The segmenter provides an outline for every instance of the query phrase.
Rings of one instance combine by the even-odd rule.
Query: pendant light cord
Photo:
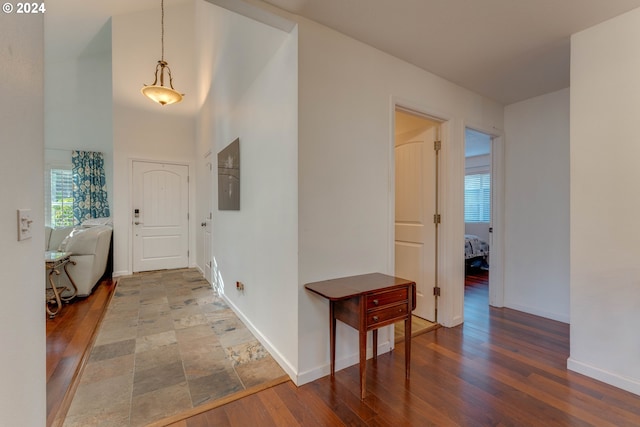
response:
[[[164,0],[161,0],[161,59],[164,63]]]
[[[184,95],[176,91],[173,86],[171,70],[168,65],[164,60],[164,17],[165,13],[164,8],[164,0],[161,0],[161,60],[157,62],[153,81],[152,85],[148,86],[145,84],[141,90],[142,94],[146,96],[153,101],[162,105],[166,105],[181,102]],[[164,87],[164,76],[166,70],[169,80],[169,87]]]

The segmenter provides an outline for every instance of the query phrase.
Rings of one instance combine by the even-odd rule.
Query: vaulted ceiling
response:
[[[270,4],[325,25],[505,105],[569,86],[570,35],[640,6],[639,0],[266,0]],[[47,56],[55,56],[74,47],[81,48],[94,38],[109,16],[159,8],[160,0],[57,0],[47,4],[46,26],[47,30]],[[242,4],[244,0],[225,0],[230,4]],[[167,0],[166,4],[179,3],[186,0]],[[261,0],[248,0],[259,4]]]

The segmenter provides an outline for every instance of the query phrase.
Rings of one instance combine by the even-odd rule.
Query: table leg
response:
[[[77,296],[78,289],[72,277],[69,273],[67,269],[68,264],[76,265],[76,261],[70,260],[68,262],[64,264],[64,270],[73,288],[72,294],[64,298],[61,294],[60,298],[65,302],[68,302]]]
[[[408,317],[404,322],[405,326],[405,374],[407,380],[410,376],[410,367],[411,349],[411,345],[412,329],[411,312]]]
[[[52,277],[54,273],[58,275],[61,273],[57,270],[52,268],[49,274],[49,280],[53,294],[53,298],[47,297],[45,303],[46,311],[50,318],[53,318],[60,311],[62,304],[59,292],[54,281],[53,277]],[[50,309],[49,304],[55,302],[55,310]]]
[[[359,359],[360,377],[361,399],[364,399],[366,390],[366,354],[367,332],[365,326],[361,325],[359,333]]]
[[[408,303],[409,311],[407,319],[405,321],[405,371],[406,379],[408,380],[410,376],[411,343],[412,339],[412,312],[415,308],[416,288],[415,282],[409,286],[408,290]]]
[[[373,338],[372,343],[373,349],[372,347],[373,353],[373,359],[376,360],[377,360],[378,337],[378,329],[374,329],[372,332]]]
[[[330,321],[330,357],[331,377],[333,378],[335,375],[335,351],[336,329],[336,321],[335,314],[334,301],[330,301],[330,315],[329,313]]]

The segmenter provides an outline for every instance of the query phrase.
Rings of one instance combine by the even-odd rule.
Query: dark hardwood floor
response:
[[[173,424],[172,427],[235,426],[430,426],[640,426],[640,397],[566,370],[566,360],[569,354],[569,325],[516,311],[488,307],[487,272],[478,271],[468,275],[465,293],[465,324],[454,328],[440,328],[413,338],[411,381],[404,382],[404,348],[400,344],[393,352],[381,355],[375,363],[370,360],[367,370],[367,396],[362,402],[359,397],[358,365],[337,372],[335,380],[325,377],[300,387],[289,381]],[[53,410],[64,383],[71,383],[73,353],[81,350],[80,338],[71,338],[85,333],[72,330],[90,328],[79,315],[64,322],[62,316],[47,325],[48,353],[52,358],[47,364],[48,392],[55,392],[57,397],[48,398],[48,410]],[[54,344],[64,339],[70,344]]]
[[[640,426],[640,397],[566,370],[566,360],[569,354],[569,325],[507,309],[490,308],[488,304],[487,272],[477,271],[468,276],[465,294],[465,324],[454,328],[441,328],[414,338],[412,348],[412,366],[410,382],[404,382],[404,348],[400,345],[392,352],[379,356],[376,363],[370,360],[367,370],[367,396],[362,402],[359,398],[358,365],[337,372],[334,381],[325,377],[297,388],[292,382],[285,383],[176,423],[172,427],[232,426],[430,426]]]
[[[96,286],[91,296],[84,298],[79,298],[64,306],[60,313],[53,319],[46,318],[46,346],[47,354],[46,358],[47,390],[47,426],[57,426],[62,425],[64,415],[69,408],[71,393],[71,387],[80,367],[84,363],[92,344],[95,329],[100,321],[115,288],[115,281],[109,280],[104,280]]]

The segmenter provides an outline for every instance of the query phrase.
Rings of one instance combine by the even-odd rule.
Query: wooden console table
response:
[[[400,278],[377,273],[373,273],[305,284],[306,289],[328,299],[330,304],[330,335],[331,377],[335,376],[335,353],[336,319],[343,322],[359,331],[359,358],[361,399],[365,398],[366,384],[366,337],[369,330],[373,330],[373,358],[377,359],[377,329],[403,320],[405,328],[405,377],[409,380],[410,372],[411,332],[411,312],[415,309],[416,299],[416,286],[415,282]]]

